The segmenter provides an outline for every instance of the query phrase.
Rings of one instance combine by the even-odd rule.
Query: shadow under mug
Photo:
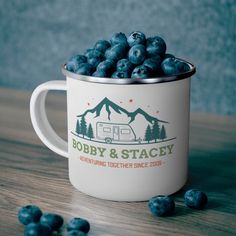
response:
[[[142,201],[147,200],[156,195],[169,195],[183,187],[187,179],[188,165],[189,129],[190,78],[195,72],[195,66],[185,61],[190,67],[189,71],[175,76],[144,79],[122,79],[100,78],[80,75],[67,71],[62,65],[62,72],[66,77],[66,81],[50,81],[42,84],[35,89],[32,95],[30,103],[30,113],[33,126],[38,136],[47,147],[58,154],[67,158],[69,162],[69,177],[72,184],[78,190],[91,196],[103,199],[119,201]],[[68,143],[61,139],[55,132],[48,121],[45,110],[45,100],[48,90],[65,90],[67,94]]]

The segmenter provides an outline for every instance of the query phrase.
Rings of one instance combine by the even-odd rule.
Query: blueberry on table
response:
[[[67,63],[66,67],[67,69],[68,70],[72,72],[74,72],[78,69],[79,65],[79,64],[87,62],[87,60],[86,56],[82,55],[77,55],[72,57],[71,57]]]
[[[130,72],[126,71],[121,72],[123,71],[115,71],[112,75],[111,77],[114,78],[130,78]]]
[[[208,201],[207,195],[201,191],[194,189],[193,189],[186,191],[186,192],[184,196],[184,200],[186,205],[187,206],[191,208],[198,209],[203,209],[206,205]]]
[[[107,50],[106,49],[105,55],[106,59],[113,60],[113,61],[117,61],[125,57],[127,53],[126,47],[122,44],[117,44],[113,46]]]
[[[145,59],[146,55],[146,49],[144,45],[140,44],[137,44],[135,45],[131,48],[130,49],[128,53],[128,58],[130,62],[136,65],[138,65],[142,64]]]
[[[46,225],[43,225],[39,223],[32,223],[28,224],[25,228],[24,232],[24,236],[50,236],[52,235],[52,231],[50,227]]]
[[[103,53],[111,46],[109,42],[106,40],[98,40],[95,45],[94,48],[95,49]]]
[[[146,43],[146,38],[144,34],[145,33],[143,33],[139,31],[135,31],[131,33],[128,38],[127,41],[130,47],[131,47],[137,44],[141,44],[145,45]]]
[[[103,78],[107,77],[107,73],[103,70],[96,70],[92,75],[92,76],[97,77],[103,77]]]
[[[70,220],[67,224],[67,231],[78,230],[76,231],[81,231],[85,233],[88,233],[90,229],[90,225],[88,221],[86,219],[80,218],[74,218]]]
[[[131,78],[138,78],[142,79],[149,78],[150,74],[148,67],[147,67],[143,65],[139,65],[141,66],[137,66],[133,71],[131,75]]]
[[[122,44],[126,47],[128,46],[127,39],[126,35],[123,33],[122,32],[118,33],[113,34],[113,36],[112,36],[110,41],[112,46],[116,45],[117,44]]]
[[[37,222],[39,221],[41,216],[42,216],[42,212],[40,208],[36,206],[32,205],[26,205],[28,206],[21,207],[18,212],[18,218],[19,222],[25,225],[26,225],[32,222]]]
[[[115,62],[111,60],[107,59],[108,60],[105,60],[99,63],[96,69],[98,71],[102,71],[106,72],[107,75],[109,75],[114,71],[115,67]]]
[[[59,214],[49,213],[45,213],[41,216],[40,221],[40,222],[42,225],[46,225],[50,227],[53,231],[57,231],[63,224],[64,220],[63,220],[62,216],[58,215]]]
[[[83,75],[91,75],[93,73],[94,69],[94,67],[88,63],[83,63],[81,64],[80,64],[78,69],[77,69],[75,73]]]
[[[116,70],[120,72],[129,72],[129,73],[133,70],[134,66],[128,59],[122,59],[118,61],[116,66]]]
[[[68,232],[67,232],[66,236],[86,236],[87,234],[81,231],[77,230],[73,230]]]
[[[146,59],[143,63],[144,66],[148,67],[149,70],[151,75],[155,75],[159,70],[160,72],[161,66],[161,57],[159,56],[155,57]]]
[[[166,196],[159,195],[159,196],[152,197],[149,201],[148,206],[152,214],[156,216],[169,216],[173,214],[175,209],[175,203],[170,197]]]
[[[159,36],[155,36],[153,37],[147,38],[146,45],[147,54],[150,58],[151,57],[158,55],[162,55],[165,54],[166,48],[166,44],[164,40],[160,37]]]

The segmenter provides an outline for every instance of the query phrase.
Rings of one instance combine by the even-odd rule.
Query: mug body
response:
[[[169,195],[179,190],[185,183],[187,179],[188,164],[189,116],[190,78],[161,83],[139,84],[113,84],[89,82],[81,76],[81,79],[76,79],[67,75],[68,134],[69,168],[69,177],[72,185],[80,191],[92,196],[104,199],[120,201],[142,201],[147,200],[156,195]]]

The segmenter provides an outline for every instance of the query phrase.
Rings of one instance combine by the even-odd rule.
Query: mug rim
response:
[[[159,77],[140,79],[142,78],[110,78],[98,77],[83,75],[77,74],[73,72],[68,71],[66,68],[66,63],[61,66],[61,70],[63,74],[67,77],[78,80],[95,83],[112,84],[146,84],[161,83],[165,83],[172,82],[189,78],[196,72],[196,67],[192,63],[187,61],[183,59],[177,58],[179,60],[188,64],[190,68],[190,70],[186,72],[170,76],[159,76]]]

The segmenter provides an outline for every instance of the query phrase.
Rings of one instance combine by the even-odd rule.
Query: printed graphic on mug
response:
[[[75,129],[70,132],[74,135],[72,142],[73,148],[83,153],[79,160],[98,165],[97,163],[82,155],[88,155],[94,157],[99,157],[101,161],[105,161],[105,157],[108,157],[112,159],[135,160],[139,162],[148,159],[157,160],[154,158],[159,158],[157,165],[163,164],[160,158],[170,156],[174,151],[174,143],[177,138],[166,132],[169,122],[158,118],[149,114],[142,108],[138,107],[133,111],[129,111],[122,106],[123,101],[115,102],[106,97],[91,109],[85,110],[82,114],[78,114],[75,120]],[[139,165],[141,168],[154,166],[153,164],[144,162],[144,165]],[[112,166],[108,163],[102,163],[103,166]],[[138,168],[137,165],[130,165],[130,168]],[[131,98],[128,102],[132,102]]]

